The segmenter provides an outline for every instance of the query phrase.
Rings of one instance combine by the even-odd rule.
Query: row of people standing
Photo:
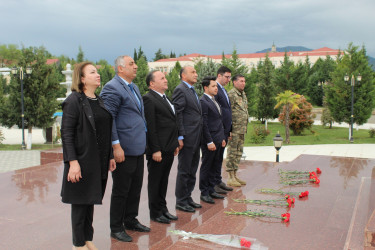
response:
[[[137,220],[143,178],[145,149],[148,169],[148,189],[150,218],[156,222],[167,223],[178,218],[167,210],[166,197],[169,175],[174,157],[178,154],[178,172],[176,180],[176,209],[188,212],[193,212],[202,206],[192,200],[191,194],[195,186],[201,147],[202,149],[202,162],[200,183],[201,200],[207,202],[205,197],[224,198],[217,193],[232,190],[221,181],[221,168],[224,149],[233,128],[231,113],[230,93],[219,96],[222,85],[212,87],[213,80],[205,80],[208,84],[204,89],[211,89],[205,95],[215,95],[214,89],[219,92],[216,103],[211,99],[219,113],[222,144],[217,144],[216,139],[206,143],[202,142],[217,124],[212,122],[211,115],[206,114],[205,96],[199,100],[194,88],[197,78],[197,73],[193,67],[184,67],[180,74],[182,82],[174,91],[172,101],[164,95],[169,85],[164,74],[159,71],[150,72],[146,79],[150,91],[142,98],[138,87],[132,82],[137,72],[137,66],[130,56],[119,56],[115,62],[116,76],[103,87],[100,97],[95,95],[95,90],[100,84],[100,78],[94,66],[87,62],[75,65],[72,88],[73,92],[63,103],[62,137],[65,168],[61,195],[63,202],[72,204],[73,249],[96,249],[92,242],[93,234],[93,204],[101,204],[108,175],[108,170],[112,171],[113,181],[110,210],[110,219],[111,237],[126,242],[133,240],[124,230],[132,230],[149,233],[150,229]],[[217,80],[227,79],[223,86],[230,81],[230,69],[224,68],[225,73],[219,70]],[[227,184],[234,186],[238,185],[235,169]],[[226,101],[226,110],[219,101]],[[238,151],[237,145],[233,150]]]

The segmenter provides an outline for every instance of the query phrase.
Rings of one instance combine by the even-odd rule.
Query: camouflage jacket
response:
[[[228,96],[230,100],[231,104],[232,114],[232,133],[241,134],[246,134],[247,130],[247,125],[249,116],[248,113],[248,104],[246,95],[244,91],[241,92],[235,88],[233,88],[228,92]]]

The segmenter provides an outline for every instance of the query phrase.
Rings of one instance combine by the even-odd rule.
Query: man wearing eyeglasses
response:
[[[228,139],[231,135],[232,125],[232,114],[230,102],[226,89],[224,87],[230,82],[231,78],[231,70],[225,66],[221,66],[218,70],[216,79],[218,90],[217,95],[214,97],[221,107],[222,113],[222,119],[224,127],[224,131],[226,144],[228,143]],[[220,156],[220,160],[221,164],[219,164],[215,170],[215,184],[214,188],[217,193],[221,194],[225,194],[229,191],[231,191],[234,189],[229,187],[222,181],[221,171],[222,173],[222,166],[224,149],[223,149]],[[228,182],[233,182],[234,180],[229,179]]]

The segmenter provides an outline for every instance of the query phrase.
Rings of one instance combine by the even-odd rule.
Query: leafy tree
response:
[[[79,63],[85,61],[84,57],[84,53],[81,46],[79,46],[79,53],[78,51],[76,62]]]
[[[268,119],[272,119],[277,116],[277,112],[274,108],[276,104],[276,99],[275,101],[276,94],[274,82],[275,68],[268,56],[266,53],[266,57],[264,62],[258,65],[258,97],[257,112],[256,117],[263,122]]]
[[[298,109],[298,101],[300,97],[301,96],[289,90],[286,90],[285,92],[279,93],[275,99],[276,99],[277,103],[275,107],[275,109],[281,107],[279,106],[283,106],[283,110],[285,110],[285,118],[283,122],[283,123],[285,127],[286,143],[288,144],[290,143],[289,122],[290,116],[290,112],[294,110],[294,109]]]
[[[100,73],[101,83],[100,87],[97,88],[96,93],[99,94],[106,83],[110,81],[115,75],[115,73],[114,69],[111,65],[110,66],[106,60],[101,60],[96,63],[98,70],[99,75]]]
[[[201,83],[204,77],[209,76],[216,76],[217,72],[218,69],[220,65],[214,62],[211,58],[207,58],[207,60],[203,59],[199,59],[195,62],[195,66],[194,66],[197,72],[198,76],[197,82],[194,87],[198,95],[198,96],[202,96],[204,92]]]
[[[141,55],[143,56],[138,57],[137,66],[138,66],[137,75],[133,82],[138,86],[141,93],[141,95],[144,95],[146,92],[147,94],[148,88],[146,82],[146,77],[149,72],[148,64],[146,60],[145,56]]]
[[[181,80],[179,75],[181,70],[181,66],[179,62],[177,61],[174,68],[172,70],[166,77],[168,81],[168,88],[166,92],[166,95],[170,98],[172,98],[172,95],[175,88],[180,84]]]
[[[328,125],[331,130],[334,120],[331,114],[327,104],[326,97],[323,97],[323,107],[321,119],[321,122],[323,126],[327,126]]]
[[[0,45],[0,67],[7,65],[10,65],[10,63],[14,63],[13,64],[17,63],[21,56],[21,52],[18,48],[18,46],[14,44],[10,44],[6,45],[4,44],[5,45]]]
[[[298,108],[295,109],[290,112],[289,117],[289,128],[292,129],[294,135],[301,135],[302,132],[306,129],[311,129],[312,125],[314,122],[313,118],[315,118],[315,114],[312,114],[312,106],[306,99],[303,95],[297,100],[297,102]],[[283,123],[287,116],[286,111],[286,106],[284,106],[283,111],[279,116],[279,120]]]
[[[246,74],[245,77],[246,83],[244,91],[245,91],[248,102],[248,112],[250,116],[255,117],[256,117],[257,111],[258,96],[259,96],[256,85],[257,85],[258,79],[258,74],[257,70],[253,68],[250,73],[251,74]]]
[[[23,48],[20,60],[17,66],[21,66],[24,70],[28,65],[31,65],[33,70],[32,75],[24,79],[24,102],[25,126],[28,130],[29,138],[27,141],[27,148],[31,150],[32,128],[35,127],[44,128],[49,127],[53,124],[54,120],[52,117],[58,106],[57,95],[60,85],[58,79],[58,74],[54,65],[47,65],[46,63],[47,55],[50,55],[44,47],[32,47],[28,48]],[[0,112],[0,120],[1,124],[7,127],[11,127],[15,125],[22,128],[21,115],[21,108],[20,81],[18,76],[16,77],[12,77],[10,84],[10,92],[4,101],[4,105],[1,105]]]
[[[163,54],[161,48],[159,48],[157,52],[155,54],[155,58],[152,60],[155,61],[162,59],[168,58],[168,56]]]
[[[0,74],[0,103],[3,104],[4,102],[5,89],[6,85],[7,85],[6,80],[3,76],[3,75]]]
[[[350,123],[351,117],[351,84],[344,81],[344,76],[347,74],[355,77],[361,74],[362,78],[361,82],[355,81],[354,92],[354,123],[361,125],[365,123],[371,115],[372,110],[374,107],[374,96],[375,92],[374,87],[375,82],[374,79],[374,73],[368,63],[368,60],[364,46],[358,51],[358,47],[350,43],[346,52],[343,57],[338,59],[337,66],[332,74],[332,84],[328,84],[326,89],[327,103],[332,116],[337,122],[343,122]]]
[[[277,69],[276,68],[275,80],[276,86],[277,84],[278,91],[284,91],[289,90],[292,86],[293,88],[293,77],[292,77],[294,65],[293,61],[290,61],[289,57],[285,51],[284,60],[281,65],[282,66]]]

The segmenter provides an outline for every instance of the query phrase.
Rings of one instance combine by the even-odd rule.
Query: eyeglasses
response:
[[[230,78],[231,80],[231,76],[223,76],[229,80]]]

